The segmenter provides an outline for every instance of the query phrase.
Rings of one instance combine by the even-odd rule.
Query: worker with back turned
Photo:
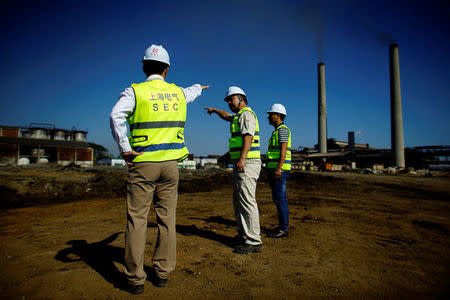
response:
[[[162,46],[152,45],[146,51],[143,60],[143,70],[146,76],[145,82],[134,84],[121,93],[110,115],[112,133],[129,168],[127,187],[127,224],[125,238],[125,271],[126,283],[124,288],[133,295],[144,292],[144,284],[147,275],[144,271],[144,255],[146,240],[147,219],[152,201],[155,209],[158,231],[158,235],[153,257],[151,280],[155,286],[162,287],[166,285],[169,273],[174,270],[176,262],[176,235],[175,222],[179,177],[177,161],[185,159],[189,154],[184,140],[184,129],[187,105],[201,95],[202,90],[210,87],[196,84],[188,88],[183,88],[164,82],[170,67],[170,57]],[[130,135],[128,139],[126,122],[130,128]]]

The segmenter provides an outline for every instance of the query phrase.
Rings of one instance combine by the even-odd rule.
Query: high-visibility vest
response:
[[[176,85],[167,83],[162,80],[157,79],[133,85],[136,101],[135,110],[127,119],[131,133],[129,138],[132,149],[137,152],[143,152],[143,154],[134,158],[133,162],[153,162],[173,160],[182,160],[186,158],[189,153],[184,141],[184,127],[186,119],[186,111],[187,107],[184,92]]]
[[[288,127],[282,123],[274,130],[271,137],[269,141],[267,156],[267,168],[273,169],[277,168],[280,157],[281,147],[278,136],[278,130],[283,127],[287,129],[289,133],[289,138],[288,142],[286,155],[285,160],[282,166],[282,170],[291,170],[291,133]]]
[[[229,142],[229,153],[231,159],[239,159],[240,157],[243,145],[243,138],[240,132],[240,128],[238,120],[240,116],[241,116],[243,112],[248,111],[254,114],[256,123],[255,134],[252,141],[251,147],[246,157],[247,158],[260,158],[260,144],[259,127],[258,120],[255,113],[251,109],[250,107],[245,107],[236,114],[230,124],[231,139],[230,137]]]

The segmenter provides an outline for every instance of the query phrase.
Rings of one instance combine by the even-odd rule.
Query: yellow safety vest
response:
[[[182,160],[186,158],[189,153],[184,141],[184,127],[186,119],[186,112],[187,108],[186,101],[183,91],[175,85],[167,83],[162,80],[156,79],[149,81],[132,85],[135,95],[136,101],[135,110],[127,119],[131,133],[129,138],[132,149],[137,152],[144,152],[143,154],[134,158],[133,162],[153,162],[173,160]]]
[[[288,127],[282,123],[274,130],[270,139],[268,148],[267,157],[267,168],[276,169],[280,158],[281,148],[278,137],[278,131],[281,127],[286,128],[289,132],[289,138],[288,142],[286,155],[285,160],[282,166],[282,170],[291,170],[291,133]]]
[[[231,139],[230,137],[229,142],[229,152],[231,159],[239,159],[240,157],[243,145],[243,139],[240,132],[240,128],[238,120],[242,113],[246,111],[250,111],[254,114],[256,122],[255,134],[252,141],[251,147],[246,157],[247,158],[260,158],[260,144],[259,127],[258,120],[255,113],[251,109],[250,107],[245,107],[236,114],[230,124]]]

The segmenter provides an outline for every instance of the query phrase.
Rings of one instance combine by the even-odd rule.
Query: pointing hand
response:
[[[206,112],[211,115],[214,111],[216,109],[213,108],[205,107],[203,108],[208,111]]]
[[[204,86],[201,86],[202,90],[204,90],[208,88],[210,88],[210,86],[208,85]]]

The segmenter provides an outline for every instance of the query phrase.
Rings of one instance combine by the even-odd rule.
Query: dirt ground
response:
[[[236,232],[231,197],[230,173],[225,171],[206,170],[181,173],[180,192],[177,214],[177,266],[165,288],[157,288],[146,282],[144,294],[135,297],[151,297],[165,299],[180,299],[269,298],[273,299],[321,297],[326,298],[407,297],[446,298],[450,290],[450,179],[443,177],[392,176],[345,173],[321,173],[303,172],[293,173],[288,183],[288,194],[290,213],[290,236],[285,239],[270,239],[265,236],[266,231],[277,226],[276,209],[271,199],[269,187],[265,175],[261,176],[257,191],[264,248],[260,254],[238,255],[232,252],[232,238]],[[123,269],[124,231],[126,225],[124,187],[126,172],[122,170],[80,170],[67,168],[37,169],[1,168],[0,173],[1,208],[0,216],[0,296],[12,298],[79,299],[103,299],[130,298],[129,294],[114,287]],[[145,263],[150,268],[157,231],[153,212],[149,217]]]

